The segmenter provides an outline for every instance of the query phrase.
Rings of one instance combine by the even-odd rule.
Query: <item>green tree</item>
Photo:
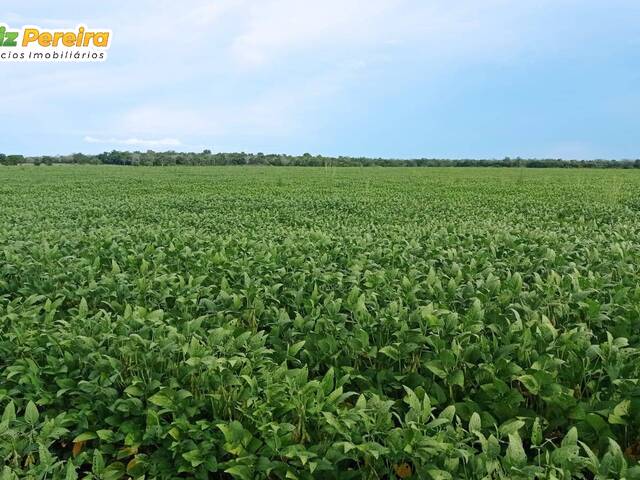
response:
[[[23,163],[24,163],[24,156],[22,155],[8,155],[6,158],[6,164],[9,165],[17,165]]]

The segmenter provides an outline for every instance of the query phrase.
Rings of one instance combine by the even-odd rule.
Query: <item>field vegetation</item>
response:
[[[356,166],[369,167],[375,166],[386,167],[473,167],[536,168],[640,169],[640,159],[567,160],[552,158],[512,158],[508,157],[501,159],[449,159],[427,158],[404,159],[353,157],[342,156],[332,157],[305,153],[301,155],[273,154],[234,152],[219,152],[213,153],[208,149],[201,152],[194,152],[114,151],[90,155],[79,153],[55,156],[30,156],[0,154],[0,165],[14,166],[19,165],[32,165],[75,164],[138,166],[215,166],[238,165],[328,167],[352,167]]]
[[[501,479],[640,479],[640,172],[633,170],[447,168],[205,167],[128,168],[113,166],[0,167],[0,477],[4,479],[232,478],[237,479]]]

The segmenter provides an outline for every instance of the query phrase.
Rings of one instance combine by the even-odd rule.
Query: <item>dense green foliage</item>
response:
[[[640,160],[577,160],[505,158],[501,159],[458,159],[454,160],[429,158],[411,159],[394,159],[355,157],[332,157],[307,154],[297,155],[250,153],[239,152],[231,153],[213,153],[207,149],[200,153],[188,152],[160,152],[148,151],[144,152],[114,151],[93,155],[79,153],[63,156],[24,157],[19,155],[0,156],[0,164],[15,165],[26,163],[35,165],[68,164],[94,164],[140,166],[214,166],[241,165],[335,167],[355,166],[410,167],[513,167],[536,168],[618,168],[623,169],[640,168]]]
[[[0,478],[148,478],[389,478],[460,479],[498,478],[640,478],[640,199],[640,174],[636,171],[604,170],[280,168],[241,167],[139,169],[97,166],[0,168],[0,413],[0,456],[5,464]]]

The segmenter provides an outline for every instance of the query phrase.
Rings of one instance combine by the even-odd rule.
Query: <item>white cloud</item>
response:
[[[112,128],[116,130],[149,135],[158,134],[163,135],[171,132],[199,134],[215,134],[220,132],[221,126],[213,120],[213,116],[207,116],[197,108],[167,105],[164,101],[159,103],[138,106],[117,114],[112,120]]]
[[[174,147],[183,146],[182,142],[178,139],[173,138],[151,139],[127,138],[126,139],[112,138],[98,138],[90,136],[85,136],[84,141],[88,143],[99,144],[123,145],[130,146],[155,147]]]
[[[523,56],[523,51],[534,48],[556,49],[553,31],[545,30],[540,15],[558,10],[552,0],[459,0],[327,0],[320,2],[293,0],[143,0],[135,2],[120,1],[121,8],[94,10],[94,17],[87,16],[85,21],[114,30],[114,42],[107,62],[97,65],[48,64],[38,65],[18,65],[0,72],[4,89],[0,99],[3,110],[22,131],[49,131],[81,138],[86,135],[84,142],[136,146],[177,146],[194,141],[239,142],[248,136],[280,138],[316,134],[335,116],[352,108],[363,108],[356,99],[358,90],[367,87],[372,102],[383,101],[388,92],[399,92],[411,81],[420,81],[422,98],[439,93],[429,82],[444,73],[476,63],[509,61]],[[63,20],[50,19],[47,23],[58,23]]]
[[[74,27],[81,22],[67,18],[63,19],[64,18],[38,17],[39,18],[28,17],[14,12],[10,12],[1,16],[4,22],[9,22],[11,27],[21,27],[24,25],[36,25],[45,28],[67,28]]]
[[[324,55],[344,59],[364,51],[374,52],[386,49],[410,49],[415,55],[412,61],[442,64],[457,60],[462,56],[469,58],[479,54],[484,58],[502,58],[504,54],[517,51],[524,45],[538,27],[536,14],[543,12],[552,4],[550,0],[524,1],[515,3],[510,0],[462,0],[455,2],[440,0],[421,1],[403,0],[326,0],[322,2],[301,2],[297,0],[262,0],[244,2],[242,20],[230,46],[232,57],[239,66],[253,68],[266,67],[280,59],[297,54],[306,55],[310,63]]]
[[[297,0],[272,0],[252,3],[247,10],[247,24],[231,43],[231,50],[238,62],[245,66],[261,66],[273,59],[289,53],[320,49],[335,44],[340,49],[386,36],[387,30],[381,27],[386,17],[399,2],[395,0],[326,0],[322,2],[301,2]]]
[[[577,159],[592,159],[603,158],[607,155],[601,155],[597,152],[595,147],[590,143],[578,140],[569,140],[554,144],[544,152],[542,156],[548,158],[560,158],[568,160]]]
[[[121,132],[134,132],[141,135],[159,135],[172,134],[209,137],[218,137],[234,133],[239,131],[249,135],[256,134],[274,134],[279,131],[289,133],[288,126],[285,121],[287,105],[267,98],[248,102],[244,102],[234,105],[210,103],[198,106],[183,107],[174,105],[142,105],[116,115],[112,118],[110,130]]]
[[[204,100],[201,104],[194,104],[186,107],[176,102],[163,102],[143,104],[111,117],[109,131],[140,135],[173,135],[218,138],[239,133],[244,136],[281,136],[293,135],[308,127],[308,118],[326,102],[338,95],[351,83],[364,73],[367,65],[366,61],[354,61],[340,65],[327,72],[319,73],[315,77],[294,83],[283,82],[248,98],[221,98]]]

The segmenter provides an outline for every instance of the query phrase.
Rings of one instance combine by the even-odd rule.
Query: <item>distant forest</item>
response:
[[[342,167],[358,166],[367,167],[373,166],[388,167],[514,167],[537,168],[640,168],[640,159],[630,160],[580,160],[507,158],[501,159],[439,159],[431,158],[409,159],[390,159],[340,156],[336,157],[315,156],[307,153],[297,156],[281,154],[245,153],[212,153],[209,149],[199,153],[139,151],[114,151],[91,155],[79,153],[62,156],[50,156],[28,157],[21,155],[10,155],[0,154],[0,165],[10,165],[31,164],[35,165],[70,164],[92,164],[142,166],[181,166],[250,165],[281,166],[311,166]]]

